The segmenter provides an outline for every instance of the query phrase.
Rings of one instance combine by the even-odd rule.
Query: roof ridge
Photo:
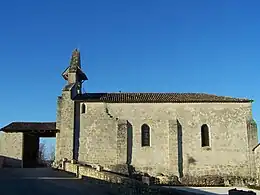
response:
[[[232,98],[247,99],[249,98],[231,97],[233,96],[223,95],[219,95],[211,93],[201,92],[87,92],[89,93],[85,93],[82,95],[87,94],[85,95],[90,94],[169,94],[188,95],[192,94],[190,95],[205,95],[212,96],[223,97]]]
[[[78,95],[74,100],[88,101],[97,102],[123,103],[179,103],[186,103],[205,102],[209,103],[218,102],[252,102],[254,101],[247,98],[236,98],[229,96],[220,96],[215,94],[201,93],[180,93],[172,92],[168,93],[162,92],[110,92],[103,93],[105,92],[101,93],[85,93],[81,95]]]

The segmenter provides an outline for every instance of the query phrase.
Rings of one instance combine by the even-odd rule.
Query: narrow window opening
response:
[[[209,129],[207,125],[205,124],[204,123],[201,127],[201,146],[204,147],[210,146],[209,141]]]
[[[141,127],[141,143],[142,147],[146,146],[150,146],[150,128],[147,124],[143,124]]]
[[[81,112],[82,114],[86,112],[86,107],[84,103],[83,103],[81,108]]]

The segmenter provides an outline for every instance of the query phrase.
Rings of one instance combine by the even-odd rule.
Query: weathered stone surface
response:
[[[2,156],[3,160],[3,166],[18,167],[22,167],[23,148],[23,134],[21,133],[4,133],[4,132],[0,134],[0,159]]]
[[[169,177],[165,176],[159,176],[155,177],[158,179],[158,184],[162,184],[167,185],[170,183]]]
[[[183,177],[181,182],[183,185],[192,186],[223,186],[225,185],[224,180],[224,178],[218,175],[204,175],[195,177],[193,176],[189,176],[187,175]]]
[[[109,166],[109,170],[113,172],[118,173],[125,175],[130,175],[129,172],[129,168],[127,164],[115,164],[117,165],[113,165]]]
[[[59,160],[63,158],[67,158],[70,160],[74,159],[73,158],[74,140],[74,103],[71,99],[71,92],[69,91],[63,91],[62,96],[58,98],[58,104],[59,106],[57,114],[57,118],[59,122],[57,124],[60,131],[56,136],[56,155],[54,159]]]
[[[260,146],[256,147],[254,151],[253,150],[255,161],[255,170],[256,178],[255,176],[256,180],[256,183],[259,187],[260,185],[260,147],[258,147]]]
[[[249,150],[248,144],[246,120],[251,117],[251,104],[247,103],[215,103],[208,104],[204,103],[182,104],[123,104],[85,103],[87,108],[86,114],[81,114],[80,145],[80,159],[89,162],[97,162],[101,164],[116,164],[117,152],[117,122],[114,118],[125,119],[131,124],[133,141],[131,147],[132,152],[131,157],[132,165],[137,169],[153,175],[157,173],[173,174],[178,175],[182,172],[182,174],[197,175],[208,175],[225,174],[245,176],[250,176],[248,164]],[[140,126],[145,123],[151,127],[151,147],[141,147],[141,139]],[[210,131],[210,146],[207,150],[201,147],[200,128],[202,124],[208,124]],[[182,142],[178,144],[177,133],[182,130],[181,135]],[[106,107],[113,118],[111,119],[106,112]],[[178,169],[178,165],[182,165],[182,170]],[[179,161],[182,156],[182,162]]]

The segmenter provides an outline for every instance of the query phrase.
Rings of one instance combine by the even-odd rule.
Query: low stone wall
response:
[[[233,176],[229,176],[209,175],[202,175],[197,177],[186,175],[181,180],[181,184],[187,186],[206,187],[206,186],[210,187],[223,186],[232,186],[245,187],[249,185],[255,185],[256,182],[254,178],[245,177]]]
[[[87,166],[69,162],[62,162],[60,166],[54,167],[52,168],[54,168],[75,174],[77,177],[81,178],[85,176],[88,180],[88,182],[93,182],[93,181],[97,184],[101,184],[101,186],[104,185],[109,184],[111,190],[117,192],[114,194],[124,194],[147,195],[183,195],[197,195],[196,193],[186,192],[181,190],[173,189],[169,189],[158,186],[149,186],[144,184],[140,181],[123,176],[105,171],[92,168]]]
[[[105,171],[100,170],[100,171],[91,167],[86,166],[78,164],[69,162],[61,162],[63,163],[61,167],[59,169],[67,172],[74,173],[77,177],[81,178],[85,176],[88,177],[105,181],[112,183],[124,184],[135,185],[141,185],[143,184],[139,181],[126,177],[112,173]]]
[[[177,177],[173,177],[159,176],[155,178],[148,180],[152,183],[150,184],[161,185],[187,186],[191,186],[202,187],[209,186],[214,187],[219,186],[237,186],[244,187],[250,184],[254,184],[254,180],[249,178],[235,177],[228,176],[224,177],[225,176],[211,175],[203,175],[199,177],[190,176],[186,175],[179,181]],[[117,174],[104,170],[99,170],[89,166],[77,164],[72,162],[64,161],[59,169],[61,169],[68,172],[73,173],[78,177],[84,177],[84,176],[93,178],[112,183],[124,184],[133,185],[142,185],[147,182],[141,181],[148,178],[142,178],[136,179]]]

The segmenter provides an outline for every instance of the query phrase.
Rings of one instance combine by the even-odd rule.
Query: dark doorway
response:
[[[23,167],[26,168],[33,167],[37,167],[38,163],[39,144],[39,136],[37,136],[37,134],[24,133],[23,138]]]

